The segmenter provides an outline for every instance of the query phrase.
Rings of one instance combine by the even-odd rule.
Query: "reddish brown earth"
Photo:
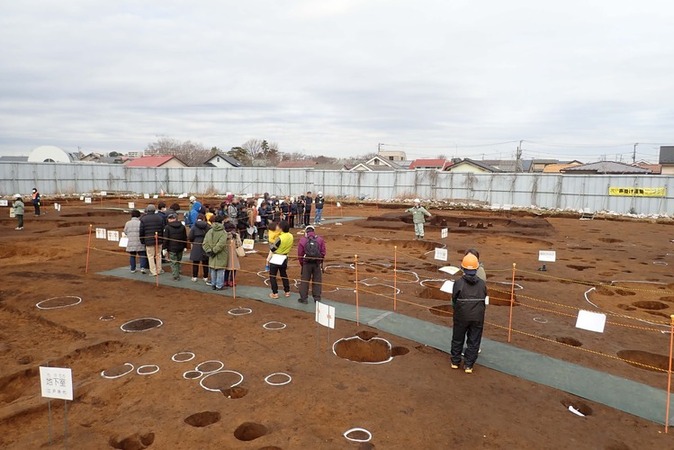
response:
[[[372,448],[348,442],[341,434],[356,426],[372,431],[372,445],[387,449],[494,448],[586,448],[609,449],[672,448],[674,436],[663,434],[664,426],[552,389],[477,365],[473,375],[451,370],[446,353],[340,319],[332,333],[317,328],[313,315],[224,293],[201,293],[176,287],[167,273],[160,277],[160,286],[96,274],[128,263],[126,255],[112,243],[93,239],[89,274],[84,274],[89,225],[121,230],[128,214],[99,208],[123,206],[126,199],[86,205],[71,200],[58,212],[34,218],[28,206],[24,231],[14,231],[15,221],[3,214],[0,256],[3,284],[0,296],[0,447],[25,449],[48,446],[48,402],[40,397],[38,366],[72,367],[75,383],[75,400],[68,404],[68,448],[175,449],[317,449]],[[362,216],[363,220],[321,227],[330,249],[324,297],[353,304],[355,273],[348,266],[358,254],[358,277],[372,286],[359,285],[360,305],[392,310],[394,246],[398,270],[414,271],[422,279],[438,279],[421,286],[411,272],[398,272],[397,312],[440,324],[451,324],[449,298],[437,289],[444,277],[431,252],[441,241],[447,244],[451,263],[457,265],[466,248],[477,247],[488,273],[492,306],[488,308],[485,337],[506,341],[513,262],[517,264],[516,282],[522,285],[513,312],[513,345],[665,389],[668,336],[660,332],[674,310],[674,281],[672,272],[674,227],[667,224],[541,217],[466,211],[436,211],[425,242],[413,241],[413,226],[400,220],[403,209],[348,206],[340,213],[331,205],[325,215]],[[332,342],[365,331],[392,342],[394,357],[390,364],[363,364],[334,356]],[[605,334],[575,329],[576,308],[594,309],[582,296],[590,288],[589,299],[610,316]],[[224,368],[244,374],[243,384],[229,389],[239,376],[226,371],[203,382],[217,393],[200,388],[198,379],[183,379],[183,373],[208,360],[222,360]],[[261,253],[243,258],[239,284],[262,286],[264,245],[257,246]],[[151,317],[162,319],[164,326],[139,333],[123,333],[119,326],[130,319]],[[42,311],[34,305],[48,298],[79,295],[81,305]],[[64,401],[52,402],[54,442],[63,446]],[[142,376],[133,372],[112,380],[100,376],[124,373],[124,363],[160,366],[158,373]],[[339,351],[380,358],[383,348],[365,348],[351,342]],[[548,272],[539,272],[538,250],[556,249],[558,261],[547,264]],[[276,371],[292,375],[290,384],[270,387],[263,379]],[[197,356],[190,362],[173,362],[170,357],[180,351],[193,351]],[[265,330],[262,325],[272,320],[288,324],[284,330]],[[226,312],[235,307],[251,307],[253,314],[234,316]],[[439,238],[443,218],[451,230],[448,240]],[[581,419],[566,409],[570,404],[590,415]],[[298,264],[291,263],[290,276],[298,278]],[[58,298],[50,306],[63,305],[71,299]],[[182,270],[189,283],[189,267]],[[270,380],[281,384],[283,375]],[[220,366],[209,362],[209,371]]]

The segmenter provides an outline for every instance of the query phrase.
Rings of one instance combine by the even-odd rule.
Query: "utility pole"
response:
[[[636,143],[633,146],[633,152],[632,159],[633,164],[635,164],[636,160],[636,152],[637,146],[640,144]]]
[[[520,140],[517,148],[516,157],[516,161],[515,172],[521,172],[521,164],[522,146],[523,140]]]
[[[382,143],[378,143],[378,155],[381,151],[381,146],[383,145]]]

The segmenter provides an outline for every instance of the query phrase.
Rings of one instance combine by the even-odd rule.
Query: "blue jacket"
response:
[[[199,201],[195,201],[192,205],[188,215],[186,217],[186,221],[185,225],[190,226],[196,223],[199,210],[201,209],[202,205]]]

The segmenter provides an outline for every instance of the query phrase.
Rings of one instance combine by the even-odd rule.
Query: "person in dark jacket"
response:
[[[453,289],[452,302],[454,310],[453,319],[453,332],[451,346],[451,369],[458,369],[461,362],[461,355],[464,344],[467,340],[467,346],[464,355],[464,371],[472,374],[474,365],[478,357],[483,329],[486,305],[487,289],[485,281],[477,276],[477,270],[479,266],[479,261],[475,255],[469,253],[464,256],[461,265],[464,275],[454,283]]]
[[[164,243],[168,252],[173,279],[177,281],[180,279],[180,273],[182,257],[187,243],[187,236],[186,229],[178,219],[175,213],[168,214],[168,222],[164,229]]]
[[[305,196],[304,203],[305,203],[303,224],[306,225],[310,225],[311,223],[310,219],[313,200],[311,191],[308,191]]]
[[[297,302],[307,304],[307,300],[310,280],[312,285],[312,295],[314,302],[320,301],[322,289],[322,267],[323,261],[326,255],[326,245],[323,238],[315,234],[314,226],[308,225],[305,230],[305,236],[300,239],[298,249],[298,259],[301,266],[301,283],[299,289],[299,298]],[[320,253],[320,257],[311,257],[307,255],[307,246],[312,241],[316,241],[311,245],[315,245]]]
[[[197,282],[198,280],[199,267],[201,264],[202,269],[203,279],[206,284],[210,286],[209,276],[208,257],[203,250],[202,245],[205,235],[211,226],[207,223],[203,214],[198,214],[196,224],[191,228],[188,239],[192,244],[190,255],[190,259],[192,262],[192,282]]]
[[[141,217],[139,234],[141,242],[145,247],[150,271],[150,275],[155,276],[162,272],[161,263],[161,258],[163,239],[163,232],[165,224],[163,218],[158,214],[156,214],[156,208],[154,204],[149,204],[145,210],[145,215]]]
[[[321,191],[319,191],[314,202],[316,211],[315,212],[314,224],[319,225],[321,224],[322,220],[322,214],[325,201],[325,200]]]

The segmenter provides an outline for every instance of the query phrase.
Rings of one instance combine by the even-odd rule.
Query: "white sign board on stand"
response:
[[[335,327],[335,309],[334,307],[321,302],[316,302],[316,312],[315,314],[317,322],[322,325],[334,329]]]
[[[448,252],[446,248],[435,248],[435,254],[434,256],[436,260],[447,261],[448,259]]]
[[[8,200],[5,199],[1,199],[0,202],[0,206],[6,206],[4,207],[8,206]]]
[[[96,238],[99,239],[107,239],[107,230],[104,228],[96,228]]]
[[[555,262],[556,260],[556,251],[552,250],[552,251],[541,250],[540,252],[539,250],[539,261],[542,262]]]
[[[450,295],[453,294],[453,290],[454,282],[453,280],[448,280],[444,282],[440,289],[443,292],[450,294]]]
[[[447,238],[448,236],[448,228],[445,228],[441,229],[441,239]]]
[[[131,209],[135,209],[135,202],[128,202],[128,208]]]
[[[70,368],[65,368],[47,367],[39,366],[40,373],[41,393],[42,397],[67,400],[73,401],[73,394],[72,371]]]
[[[110,241],[118,242],[120,238],[119,236],[119,232],[118,231],[108,230],[107,233],[107,240]]]
[[[92,203],[92,199],[91,197],[88,197],[84,198],[85,205],[86,204],[90,204]]]

